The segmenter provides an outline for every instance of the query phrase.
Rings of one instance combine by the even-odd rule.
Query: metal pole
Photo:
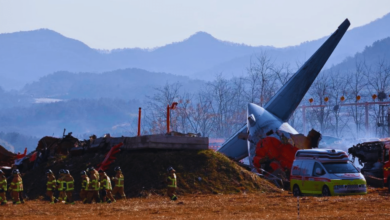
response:
[[[297,196],[297,213],[298,211],[297,215],[298,214],[297,218],[299,219],[300,213],[300,209],[299,200],[299,196]]]
[[[141,125],[141,107],[139,107],[139,111],[138,126],[138,131],[137,136],[140,136],[140,131],[141,127],[140,129]]]
[[[370,135],[369,134],[369,129],[368,114],[368,104],[366,101],[365,106],[365,122],[366,136]]]
[[[306,134],[306,106],[302,106],[302,112],[303,110],[302,114],[303,116],[302,115],[303,119],[303,134]]]
[[[390,137],[390,106],[387,110],[387,118],[388,132],[388,137]]]
[[[169,127],[170,121],[170,112],[169,103],[167,106],[167,133],[171,132],[170,131],[170,125]]]

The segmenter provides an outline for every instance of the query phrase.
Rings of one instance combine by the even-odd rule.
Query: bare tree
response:
[[[320,75],[314,82],[309,92],[318,105],[323,105],[327,104],[324,99],[329,96],[329,75],[327,74],[320,74]],[[324,107],[320,107],[318,108],[312,108],[311,110],[313,115],[319,124],[320,128],[320,131],[324,133],[329,124],[329,108]]]
[[[180,93],[181,83],[175,83],[171,84],[167,83],[165,86],[159,88],[155,88],[156,92],[152,97],[147,97],[149,100],[147,104],[148,113],[145,118],[145,123],[148,123],[150,131],[148,132],[153,134],[160,133],[164,133],[166,128],[167,105],[169,105],[175,101],[180,99]]]
[[[190,111],[189,117],[191,117],[190,123],[195,133],[201,132],[200,133],[204,136],[210,136],[210,135],[213,130],[213,121],[215,116],[212,112],[212,104],[211,97],[209,97],[206,93],[200,92],[197,96],[197,98],[196,103],[191,106]]]
[[[390,64],[383,58],[379,58],[377,63],[372,65],[366,65],[366,76],[368,80],[369,87],[369,91],[374,94],[377,94],[380,101],[384,101],[387,97],[388,92],[390,91]],[[384,106],[378,106],[374,105],[371,112],[374,112],[371,116],[377,125],[380,125],[381,119],[384,113]],[[375,126],[377,135],[381,136],[385,136],[385,128],[380,128],[377,126]]]
[[[214,123],[216,135],[221,137],[225,137],[231,133],[230,130],[229,125],[231,122],[230,114],[229,114],[232,107],[230,102],[236,98],[230,83],[229,81],[222,77],[222,74],[218,75],[216,80],[208,84],[208,89],[207,91],[209,96],[212,97],[212,103],[211,107],[212,111],[215,116],[214,119]]]
[[[363,100],[359,100],[358,101],[357,96],[363,96],[364,90],[367,85],[366,75],[365,71],[366,71],[365,65],[363,60],[362,62],[356,62],[355,65],[355,70],[351,72],[347,75],[349,83],[347,84],[348,86],[348,95],[349,93],[348,99],[351,100],[355,100],[352,102],[357,103],[362,101]],[[364,113],[363,114],[364,109],[360,106],[356,105],[349,107],[349,114],[352,116],[355,126],[356,137],[358,137],[360,133],[362,124],[362,121]]]
[[[269,56],[268,57],[266,53],[262,53],[251,58],[250,65],[247,70],[247,75],[245,78],[247,83],[247,87],[246,94],[250,102],[259,104],[260,106],[264,106],[266,102],[272,98],[276,91],[274,86],[276,81],[276,78],[273,69],[273,64]]]
[[[280,85],[281,86],[288,82],[288,81],[291,77],[296,71],[291,68],[290,64],[286,63],[278,66],[274,66],[273,69],[274,74],[275,74]]]
[[[341,137],[342,135],[341,134],[344,128],[346,127],[348,120],[343,120],[343,118],[340,114],[341,110],[340,104],[341,100],[341,97],[346,95],[347,91],[348,82],[347,79],[342,76],[339,71],[330,73],[329,87],[330,91],[329,97],[330,95],[329,106],[331,110],[331,113],[334,117],[333,131],[336,137]],[[331,122],[332,124],[332,120],[328,120]]]

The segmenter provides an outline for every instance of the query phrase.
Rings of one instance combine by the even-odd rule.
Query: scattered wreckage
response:
[[[46,136],[40,139],[35,150],[27,154],[27,147],[25,150],[24,154],[15,154],[0,146],[0,168],[6,171],[9,170],[18,168],[22,173],[35,168],[44,163],[52,164],[59,160],[66,158],[68,156],[79,156],[88,153],[98,152],[106,155],[102,163],[98,165],[99,168],[105,170],[108,166],[115,159],[114,155],[120,151],[119,149],[122,145],[121,138],[113,138],[108,134],[101,138],[97,138],[96,135],[92,135],[89,140],[80,141],[80,140],[72,136],[72,131],[65,135],[65,130],[62,138]]]
[[[9,170],[17,168],[22,172],[37,168],[42,164],[49,166],[58,161],[64,159],[69,156],[75,157],[90,153],[96,153],[101,155],[105,155],[104,160],[96,166],[98,169],[106,170],[111,163],[116,159],[115,156],[121,149],[126,150],[153,149],[196,149],[201,150],[208,149],[208,137],[200,137],[200,134],[189,133],[185,134],[173,131],[167,134],[155,135],[146,135],[134,137],[112,137],[108,133],[102,137],[98,137],[95,135],[90,136],[88,140],[81,141],[73,136],[71,131],[65,136],[65,129],[62,138],[46,136],[39,140],[38,144],[35,150],[26,155],[27,149],[25,151],[24,155],[13,154],[1,146],[0,151],[0,166]]]
[[[284,140],[293,140],[295,136],[300,135],[288,122],[291,117],[320,72],[323,67],[346,32],[351,23],[346,19],[338,28],[322,45],[302,66],[282,87],[264,106],[260,106],[254,103],[248,103],[247,112],[247,119],[245,125],[243,126],[226,141],[218,151],[233,159],[238,161],[248,157],[250,170],[261,175],[258,169],[267,170],[262,167],[267,167],[272,173],[279,170],[281,174],[286,173],[291,169],[294,154],[298,149],[298,145],[293,141],[294,145]]]
[[[390,180],[389,182],[390,174],[390,156],[389,158],[390,140],[383,141],[377,141],[360,143],[348,149],[348,152],[352,157],[353,162],[357,157],[359,163],[362,167],[361,172],[365,177],[367,181],[368,185],[379,187],[388,187],[390,192]]]

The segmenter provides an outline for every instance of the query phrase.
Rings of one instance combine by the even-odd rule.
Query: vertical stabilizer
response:
[[[319,73],[345,33],[350,25],[349,19],[346,19],[338,28],[328,39],[311,57],[290,79],[275,95],[265,106],[265,109],[279,118],[283,121],[287,121],[291,116],[307,92]]]

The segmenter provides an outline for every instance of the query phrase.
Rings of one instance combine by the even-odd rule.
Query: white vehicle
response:
[[[364,177],[356,167],[349,161],[348,156],[344,151],[331,149],[311,149],[307,150],[298,150],[295,157],[291,171],[290,182],[290,186],[294,196],[307,195],[307,194],[328,196],[335,195],[346,195],[367,194],[366,181]]]

